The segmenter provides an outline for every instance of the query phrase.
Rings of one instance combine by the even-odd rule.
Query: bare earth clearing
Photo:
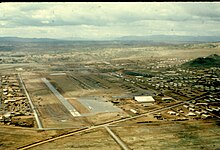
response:
[[[205,57],[212,54],[220,54],[220,43],[211,43],[216,46],[211,47],[207,42],[203,44],[173,45],[125,47],[104,47],[85,50],[76,49],[58,52],[54,51],[40,53],[36,52],[31,52],[26,55],[22,59],[30,63],[17,62],[5,64],[0,64],[1,76],[1,82],[5,84],[7,83],[3,77],[13,74],[20,74],[38,114],[43,127],[40,131],[36,123],[32,128],[17,127],[5,121],[2,122],[0,128],[0,149],[15,149],[23,147],[29,149],[26,145],[32,145],[42,141],[46,142],[31,148],[36,150],[47,149],[53,149],[95,150],[99,149],[114,150],[121,149],[119,142],[113,139],[106,130],[105,127],[111,129],[113,133],[131,149],[137,150],[166,149],[179,149],[183,150],[196,149],[216,150],[220,148],[219,109],[219,85],[217,85],[219,76],[219,68],[215,68],[210,70],[186,70],[180,68],[182,64],[198,57]],[[46,78],[50,83],[68,103],[74,107],[81,115],[76,117],[72,115],[59,99],[41,79]],[[133,100],[134,96],[144,96],[142,95],[152,96],[155,100],[154,102],[145,104]],[[10,90],[10,84],[0,91],[1,94]],[[48,142],[46,140],[64,136],[63,138]],[[10,96],[6,95],[4,100],[12,100]],[[7,108],[2,105],[1,109],[2,113]],[[14,52],[7,52],[9,58]],[[9,103],[10,108],[15,105]],[[170,100],[161,100],[166,97]],[[83,132],[76,132],[81,129]],[[34,117],[31,113],[29,117]],[[75,132],[76,134],[70,135]]]

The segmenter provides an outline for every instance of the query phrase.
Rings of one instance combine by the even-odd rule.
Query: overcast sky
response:
[[[164,3],[155,2],[157,3],[138,2],[128,3],[124,2],[120,3],[118,2],[106,3],[107,2],[100,3],[96,2],[72,3],[38,3],[0,3],[0,36],[10,36],[44,38],[65,38],[72,37],[92,39],[109,39],[124,36],[136,36],[159,35],[182,35],[205,36],[220,36],[220,3],[216,3],[212,2],[208,3]]]

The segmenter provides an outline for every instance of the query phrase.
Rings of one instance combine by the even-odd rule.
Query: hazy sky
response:
[[[92,39],[109,39],[122,36],[132,36],[161,35],[183,35],[206,36],[220,36],[220,3],[216,3],[212,2],[208,3],[164,3],[155,2],[157,3],[139,2],[132,3],[124,2],[116,2],[108,3],[104,2],[100,3],[96,2],[72,3],[38,3],[0,3],[0,36],[11,36],[45,38],[57,38],[76,37]]]

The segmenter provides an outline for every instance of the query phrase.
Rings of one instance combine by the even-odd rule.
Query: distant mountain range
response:
[[[216,54],[211,54],[213,55],[210,55],[206,57],[200,57],[188,62],[184,63],[182,66],[183,67],[198,68],[205,68],[216,67],[220,67],[220,56]]]
[[[154,35],[150,36],[126,36],[118,38],[115,40],[130,41],[144,41],[161,42],[167,43],[178,42],[209,42],[220,42],[220,36],[185,36],[169,35]]]
[[[158,43],[187,43],[206,42],[220,42],[220,36],[186,36],[168,35],[153,35],[151,36],[125,36],[113,39],[103,40],[88,39],[84,38],[76,37],[70,37],[61,39],[43,38],[29,38],[11,37],[0,37],[0,42],[47,42],[66,41],[113,41],[124,42],[129,41],[135,42]]]
[[[13,37],[0,37],[0,42],[47,42],[58,41],[56,39],[44,38],[27,38]]]

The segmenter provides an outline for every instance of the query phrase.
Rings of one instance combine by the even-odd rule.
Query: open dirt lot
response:
[[[126,124],[120,125],[113,125],[109,127],[115,134],[119,136],[122,141],[130,148],[136,150],[140,150],[153,149],[157,150],[164,149],[172,149],[191,150],[198,149],[215,150],[220,148],[219,139],[219,127],[211,122],[166,122],[162,123],[147,123],[137,124],[135,123],[127,125]],[[104,128],[100,128],[79,134],[52,142],[47,143],[31,149],[80,149],[86,149],[90,150],[101,149],[121,149],[116,143],[108,134]]]
[[[70,149],[79,150],[95,150],[99,149],[111,150],[120,150],[120,146],[119,148],[116,142],[112,139],[104,129],[101,129],[97,130],[92,130],[88,132],[81,134],[56,141],[39,146],[35,148],[31,148],[34,150],[48,149],[57,150],[63,149],[64,150]]]
[[[43,140],[43,139],[51,137],[57,134],[59,134],[60,131],[38,131],[34,129],[29,129],[17,127],[11,127],[5,126],[1,124],[0,131],[0,149],[5,150],[13,150],[23,145],[29,144],[34,142],[37,141]]]
[[[196,122],[182,123],[170,122],[172,123],[164,124],[162,123],[154,125],[154,124],[133,125],[118,127],[111,127],[112,130],[119,135],[124,142],[132,149],[140,150],[153,149],[179,149],[183,150],[194,149],[203,149],[212,150],[220,148],[219,139],[219,131],[220,131],[219,127],[210,123]]]

